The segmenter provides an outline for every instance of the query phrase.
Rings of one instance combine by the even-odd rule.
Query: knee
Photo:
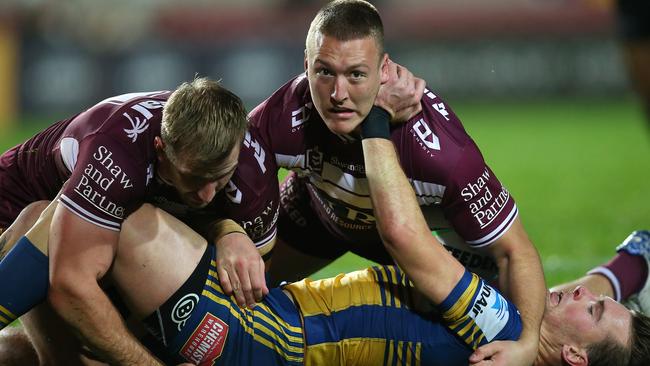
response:
[[[37,354],[29,338],[21,327],[9,327],[0,332],[0,365],[14,366],[23,365],[39,365],[39,360]]]

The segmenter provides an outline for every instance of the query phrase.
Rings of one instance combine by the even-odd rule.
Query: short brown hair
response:
[[[321,8],[311,23],[306,40],[307,49],[315,40],[316,33],[320,33],[334,38],[341,41],[345,41],[359,39],[371,36],[375,39],[380,55],[384,54],[384,32],[382,20],[376,8],[368,2],[363,0],[336,0],[327,4]]]
[[[650,365],[650,317],[635,311],[631,311],[632,316],[631,320],[630,339],[630,344],[625,345],[609,337],[602,341],[589,346],[587,350],[590,366],[641,366]]]
[[[637,366],[650,365],[650,317],[635,311],[632,311],[632,327],[631,350],[631,354],[629,366]]]
[[[240,98],[222,86],[216,81],[205,78],[197,78],[190,82],[184,82],[172,93],[164,107],[161,130],[161,138],[165,145],[165,155],[176,165],[181,162],[189,169],[200,169],[203,176],[209,177],[217,173],[219,169],[219,163],[225,160],[231,153],[234,147],[241,143],[247,127],[247,120],[246,111]]]

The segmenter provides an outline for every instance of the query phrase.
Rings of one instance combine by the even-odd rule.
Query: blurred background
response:
[[[640,107],[631,88],[621,57],[613,0],[374,0],[385,22],[387,50],[393,59],[427,80],[429,87],[455,110],[484,153],[486,160],[516,198],[524,224],[542,255],[550,284],[573,277],[612,256],[615,245],[634,229],[650,227],[650,140]],[[218,79],[243,98],[250,109],[303,69],[304,38],[310,22],[323,0],[113,0],[5,0],[0,3],[0,150],[4,151],[50,123],[76,113],[109,96],[129,92],[171,89],[198,74]],[[364,263],[349,255],[317,276],[354,268]]]

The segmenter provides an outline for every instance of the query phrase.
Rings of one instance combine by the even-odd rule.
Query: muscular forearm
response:
[[[464,272],[463,268],[436,240],[431,234],[417,202],[413,191],[399,164],[396,153],[390,140],[375,138],[363,140],[364,158],[372,202],[379,232],[389,252],[421,292],[436,304],[441,303],[451,291]]]
[[[532,345],[538,346],[539,329],[545,306],[546,288],[540,258],[535,248],[526,238],[518,248],[499,262],[500,274],[500,286],[520,310],[523,326],[521,340]],[[511,230],[524,231],[517,219]]]
[[[63,286],[50,288],[49,298],[54,308],[79,336],[82,341],[89,347],[103,360],[112,365],[163,365],[159,361],[149,354],[147,350],[129,333],[118,313],[102,290],[95,284],[81,284],[77,282],[72,290]]]

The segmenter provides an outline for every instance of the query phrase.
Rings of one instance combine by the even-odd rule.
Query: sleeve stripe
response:
[[[97,216],[89,212],[71,200],[65,195],[61,195],[59,201],[72,212],[84,220],[101,227],[114,231],[120,231],[121,224],[117,222],[107,220]]]
[[[467,243],[474,247],[481,247],[486,246],[492,243],[501,237],[511,226],[518,214],[518,210],[516,204],[513,207],[513,208],[504,221],[494,230],[485,236],[479,239],[470,241],[468,239]]]

